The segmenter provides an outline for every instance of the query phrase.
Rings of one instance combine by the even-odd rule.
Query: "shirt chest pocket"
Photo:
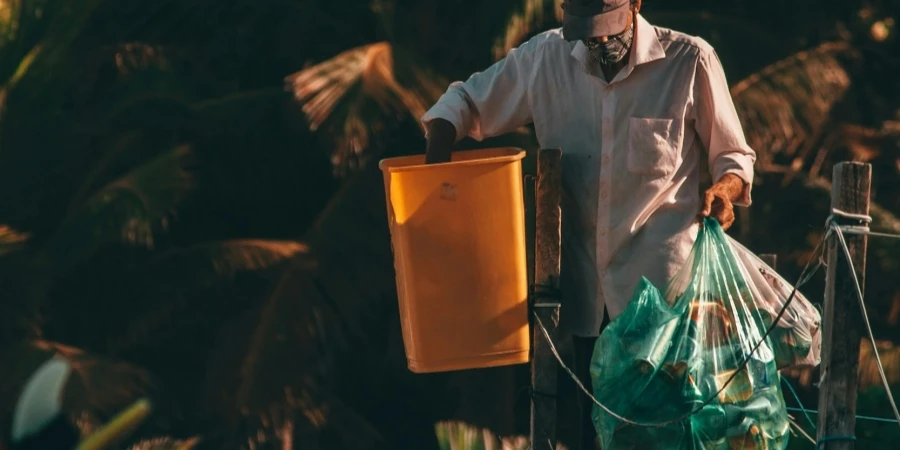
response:
[[[627,168],[632,173],[656,178],[668,176],[674,171],[681,144],[680,130],[676,121],[672,119],[660,118],[643,118],[633,117],[629,119]]]

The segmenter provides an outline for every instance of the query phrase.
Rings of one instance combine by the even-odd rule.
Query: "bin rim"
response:
[[[387,165],[391,162],[406,159],[417,158],[425,155],[417,155],[401,156],[381,159],[378,165],[380,170],[394,173],[444,167],[468,166],[506,162],[512,162],[524,159],[526,152],[523,148],[517,147],[506,146],[504,147],[495,147],[456,151],[451,153],[477,152],[479,151],[502,150],[508,150],[511,152],[505,155],[446,162],[442,163],[423,164],[418,164],[399,166],[393,166]]]

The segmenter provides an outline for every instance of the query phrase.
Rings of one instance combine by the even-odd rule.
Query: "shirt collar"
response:
[[[665,58],[665,51],[660,43],[654,27],[641,15],[637,14],[636,28],[633,42],[628,64],[628,72],[638,65],[648,63],[656,60]],[[578,40],[570,54],[580,62],[582,67],[591,74],[591,61],[588,49],[581,40]]]

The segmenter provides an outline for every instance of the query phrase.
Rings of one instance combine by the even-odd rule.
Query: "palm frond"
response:
[[[441,450],[524,450],[532,448],[531,444],[526,436],[515,436],[501,437],[493,433],[490,429],[474,426],[464,422],[454,421],[442,421],[435,424],[435,432],[438,438],[438,445]],[[562,443],[558,443],[556,449],[561,450],[568,449]]]
[[[30,234],[19,232],[10,228],[8,225],[0,225],[0,256],[3,256],[7,254],[21,249],[26,241],[30,238]]]
[[[136,71],[152,68],[160,70],[167,70],[170,66],[170,62],[167,57],[165,48],[159,45],[153,45],[141,42],[127,42],[118,44],[114,47],[114,60],[116,69],[120,75],[128,75]]]
[[[391,44],[387,42],[381,42],[345,51],[331,59],[296,73],[286,78],[287,89],[293,93],[296,100],[301,103],[311,131],[316,131],[328,126],[328,135],[335,141],[331,160],[340,173],[348,168],[360,167],[372,156],[367,153],[374,146],[373,139],[392,124],[387,118],[400,120],[405,117],[419,118],[424,114],[430,104],[427,99],[399,84],[394,73],[394,54]]]
[[[860,341],[859,362],[859,388],[861,392],[873,388],[881,388],[883,384],[871,344],[867,337]],[[889,385],[895,385],[900,383],[900,347],[890,341],[882,340],[876,340],[876,347],[884,369]],[[818,367],[814,368],[793,368],[782,371],[783,375],[797,379],[801,386],[808,387],[818,379]]]
[[[238,421],[244,425],[238,438],[242,442],[284,442],[292,437],[312,443],[330,433],[338,433],[344,441],[340,448],[367,448],[379,442],[379,436],[367,423],[344,405],[348,400],[338,393],[345,383],[339,376],[369,370],[367,357],[383,356],[384,351],[368,348],[382,341],[389,312],[397,313],[390,301],[394,291],[392,258],[380,174],[376,168],[370,168],[355,177],[336,195],[306,238],[318,265],[311,270],[302,258],[284,273],[263,310],[243,365],[242,382],[237,398],[238,406],[242,414]],[[339,355],[356,355],[353,367],[339,368]],[[366,400],[354,397],[354,402]],[[283,433],[289,425],[290,433]]]
[[[66,219],[59,229],[45,245],[45,251],[59,266],[55,269],[64,271],[89,258],[100,248],[110,243],[123,243],[149,247],[153,247],[155,230],[166,227],[170,216],[176,206],[185,196],[191,185],[190,177],[184,166],[190,150],[187,146],[179,146],[163,154],[106,185],[87,199],[84,204]]]
[[[305,245],[294,241],[281,241],[254,239],[238,239],[208,243],[165,251],[135,271],[135,279],[127,280],[128,291],[122,294],[133,299],[123,311],[113,311],[121,323],[102,333],[106,338],[105,352],[119,354],[154,343],[158,346],[165,342],[178,342],[177,336],[183,336],[192,332],[200,333],[204,329],[196,325],[197,318],[212,317],[217,311],[227,317],[230,312],[243,310],[249,302],[258,298],[236,287],[235,275],[246,272],[266,271],[292,260],[304,271],[316,266]],[[167,300],[159,303],[159,297]]]
[[[60,68],[61,62],[67,57],[69,49],[81,32],[96,9],[104,0],[93,0],[85,1],[65,0],[63,5],[53,9],[54,15],[49,22],[41,40],[28,51],[11,74],[4,85],[4,89],[13,89],[23,78],[30,77],[39,82],[52,75],[53,71]]]
[[[176,439],[169,437],[157,437],[155,438],[145,439],[131,445],[128,450],[190,450],[196,447],[201,442],[200,438],[196,437],[184,440],[180,439]]]
[[[106,421],[138,399],[151,394],[155,391],[154,381],[147,371],[130,364],[91,355],[80,349],[52,342],[40,341],[34,345],[39,349],[63,356],[70,361],[74,375],[69,381],[63,394],[63,408],[71,413],[88,413]]]
[[[31,234],[18,232],[4,225],[0,225],[0,286],[3,286],[3,294],[0,298],[0,347],[38,338],[41,334],[41,319],[40,308],[43,297],[44,282],[42,261],[34,258],[32,252],[26,247]]]
[[[561,24],[563,17],[562,0],[522,0],[522,6],[515,11],[508,20],[505,31],[495,42],[493,48],[493,55],[495,60],[499,60],[506,56],[509,51],[520,44],[531,34],[538,30],[543,29],[548,23]]]
[[[225,241],[213,242],[165,251],[151,261],[147,270],[155,274],[152,278],[167,278],[159,270],[173,276],[181,274],[200,284],[216,279],[229,277],[240,271],[251,271],[268,269],[274,265],[293,258],[304,263],[304,268],[313,268],[314,262],[310,259],[302,259],[308,252],[307,245],[294,241],[284,241],[257,239],[237,239]]]
[[[843,58],[854,57],[857,53],[849,43],[833,42],[823,44],[811,50],[800,52],[766,67],[734,85],[731,92],[749,144],[758,152],[757,166],[760,171],[770,170],[773,165],[791,166],[796,158],[804,158],[810,147],[816,144],[835,106],[843,97],[851,83],[851,75],[844,66]]]
[[[867,339],[863,339],[860,344],[859,369],[859,383],[860,389],[864,389],[876,386],[884,386],[877,365],[871,342]],[[889,384],[894,385],[900,383],[900,347],[889,341],[876,341],[876,348],[881,359],[887,380]]]
[[[17,400],[19,393],[32,373],[43,363],[54,356],[64,357],[71,363],[72,373],[63,389],[61,410],[79,427],[83,438],[84,437],[138,399],[148,396],[157,397],[159,393],[152,378],[146,371],[133,365],[88,354],[79,349],[47,341],[34,341],[7,347],[2,353],[2,359],[5,363],[4,383],[0,383],[0,409],[10,411]]]

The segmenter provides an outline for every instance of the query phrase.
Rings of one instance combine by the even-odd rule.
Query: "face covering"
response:
[[[601,42],[596,39],[591,39],[584,41],[592,58],[603,65],[611,65],[620,62],[626,55],[632,43],[633,39],[634,25],[632,24],[629,28],[619,35],[609,37],[606,42]]]

